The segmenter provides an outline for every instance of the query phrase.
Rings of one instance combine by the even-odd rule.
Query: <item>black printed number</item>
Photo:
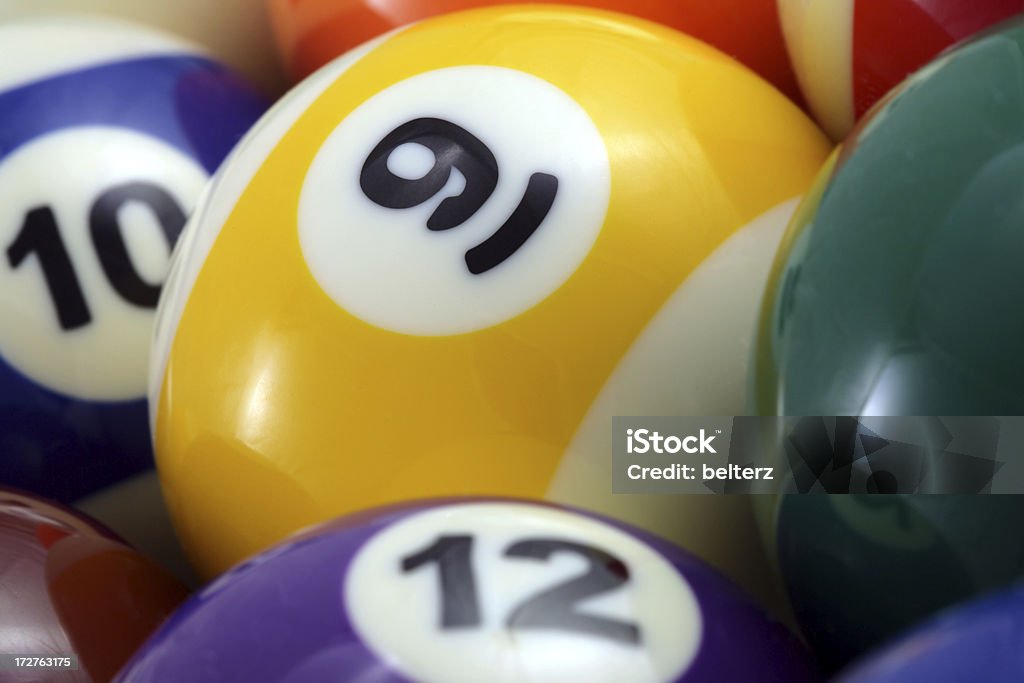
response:
[[[630,581],[630,573],[624,562],[600,548],[557,539],[536,538],[517,541],[506,548],[503,555],[507,558],[546,561],[559,552],[575,554],[588,562],[586,573],[544,590],[522,601],[506,618],[505,625],[511,630],[550,629],[575,632],[637,646],[642,641],[640,627],[635,623],[583,613],[576,610],[576,605],[586,599],[618,589]],[[443,534],[429,547],[401,559],[402,572],[407,573],[431,563],[438,565],[441,606],[440,623],[442,630],[479,627],[482,623],[476,580],[472,565],[473,536],[467,535],[449,536]]]
[[[60,235],[54,214],[48,206],[31,209],[27,214],[22,229],[6,251],[11,268],[18,268],[33,252],[37,256],[62,329],[71,330],[88,324],[91,320],[91,315],[82,290],[66,248]]]
[[[441,625],[443,629],[469,628],[479,626],[481,622],[478,597],[475,578],[471,564],[473,537],[466,535],[457,536],[440,536],[435,543],[421,551],[402,559],[402,571],[406,573],[433,562],[438,563],[439,579],[442,601]]]
[[[105,277],[118,295],[129,304],[145,308],[156,308],[161,285],[149,283],[142,278],[132,262],[119,218],[119,211],[129,203],[136,202],[147,206],[157,219],[170,250],[187,220],[184,212],[172,196],[160,187],[149,183],[136,182],[115,187],[107,191],[94,202],[89,215],[89,229],[91,240]],[[61,236],[53,210],[47,205],[28,210],[21,230],[7,249],[8,263],[16,270],[33,254],[37,257],[62,330],[72,330],[88,325],[93,319],[73,263]]]
[[[629,570],[621,560],[603,550],[582,544],[550,539],[532,539],[516,542],[505,550],[506,557],[545,561],[558,552],[574,553],[586,559],[590,565],[586,573],[567,582],[543,591],[516,607],[507,619],[507,626],[515,629],[538,628],[550,628],[575,631],[637,645],[640,641],[639,627],[632,623],[580,613],[573,610],[576,604],[590,597],[615,590],[629,582]]]
[[[365,196],[380,206],[391,209],[408,209],[421,205],[438,194],[447,184],[454,170],[458,170],[465,179],[465,188],[459,195],[445,198],[427,220],[427,228],[432,231],[444,231],[460,226],[479,211],[494,193],[499,179],[498,163],[490,149],[469,131],[451,122],[434,118],[419,118],[401,125],[385,137],[368,156],[361,173],[360,184]],[[550,212],[558,192],[559,182],[554,175],[538,172],[530,176],[523,198],[504,223],[488,239],[467,251],[465,261],[470,274],[479,275],[496,268],[518,251],[539,228]],[[428,173],[419,179],[408,179],[395,175],[388,167],[389,158],[399,147],[411,143],[419,144],[434,153],[434,164]]]

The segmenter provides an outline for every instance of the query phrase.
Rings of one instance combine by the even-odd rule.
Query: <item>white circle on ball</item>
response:
[[[497,325],[525,312],[557,291],[585,260],[604,224],[610,196],[610,163],[602,136],[585,110],[566,93],[545,80],[518,70],[487,66],[461,66],[432,71],[404,80],[378,93],[349,114],[323,142],[305,177],[298,208],[298,236],[307,265],[322,289],[337,305],[365,322],[394,332],[427,336],[461,334]],[[440,121],[471,136],[492,154],[497,182],[487,200],[463,222],[445,229],[428,229],[428,221],[445,199],[462,195],[481,179],[445,165],[449,159],[412,139],[394,148],[387,158],[387,170],[405,180],[423,179],[436,165],[448,174],[442,188],[417,204],[399,207],[372,199],[362,185],[364,166],[377,145],[402,126],[418,120]],[[498,256],[470,263],[479,245],[501,240]],[[516,228],[507,223],[517,216]]]
[[[139,287],[158,288],[165,279],[172,244],[157,212],[175,207],[164,215],[189,215],[209,176],[203,168],[181,151],[151,136],[121,128],[90,126],[65,129],[35,138],[0,161],[0,320],[0,356],[17,371],[50,390],[80,399],[115,401],[144,397],[154,312],[147,297],[125,298],[126,274]],[[89,225],[105,210],[107,218],[106,240],[98,243]],[[123,241],[123,249],[108,250],[113,232]]]
[[[410,678],[425,683],[563,683],[568,680],[595,683],[667,683],[680,677],[694,661],[702,640],[703,621],[697,599],[688,583],[663,556],[635,537],[603,522],[556,508],[509,502],[450,504],[413,515],[379,532],[360,550],[344,578],[343,605],[361,639],[385,662]],[[625,578],[604,583],[586,578],[603,552],[626,567]],[[548,625],[522,624],[523,607],[530,603],[550,620]],[[446,601],[458,610],[461,624],[443,626]],[[586,596],[562,600],[557,591],[590,586]],[[435,551],[439,542],[460,547],[444,554],[443,566]],[[590,630],[573,625],[575,614],[598,626]],[[467,595],[475,593],[475,611],[467,608]],[[444,589],[443,573],[448,576],[449,588]]]

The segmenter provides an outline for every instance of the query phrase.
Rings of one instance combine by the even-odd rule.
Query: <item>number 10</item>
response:
[[[103,194],[94,202],[89,215],[89,227],[92,243],[105,277],[118,295],[129,304],[145,308],[156,308],[161,286],[148,283],[140,276],[131,259],[119,219],[119,211],[129,202],[140,202],[148,206],[157,219],[170,249],[185,225],[186,217],[182,209],[167,191],[151,183],[135,182],[114,187]],[[8,263],[16,270],[32,253],[37,256],[62,329],[68,331],[88,325],[92,320],[92,315],[73,264],[60,233],[54,212],[48,205],[28,210],[20,232],[7,249]]]

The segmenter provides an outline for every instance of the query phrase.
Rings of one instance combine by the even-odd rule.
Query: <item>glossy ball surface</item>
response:
[[[506,500],[428,501],[361,513],[304,533],[236,567],[198,594],[149,642],[118,679],[122,683],[234,681],[295,683],[372,680],[379,683],[554,683],[573,680],[594,683],[700,683],[725,680],[800,683],[818,680],[806,652],[783,626],[765,616],[731,583],[689,554],[646,533],[601,518],[552,506]]]
[[[332,0],[266,0],[280,51],[294,78],[301,79],[352,48],[401,26],[446,13],[513,3],[503,0],[358,0],[343,2]],[[575,5],[625,13],[662,24],[698,38],[733,56],[771,82],[790,97],[799,100],[800,96],[795,77],[787,55],[774,0],[719,0],[711,3],[700,0],[644,0],[631,2],[623,0],[541,0],[538,4]]]
[[[10,489],[0,488],[0,605],[0,655],[51,657],[78,656],[78,670],[23,668],[3,671],[4,682],[90,683],[110,680],[158,625],[188,596],[185,588],[157,566],[117,540],[108,530],[73,510]]]
[[[366,507],[435,495],[485,494],[540,498],[589,507],[664,534],[750,584],[766,581],[747,500],[727,497],[611,496],[608,427],[612,414],[735,414],[743,409],[746,358],[770,259],[789,213],[828,151],[827,142],[802,113],[768,84],[703,44],[651,23],[589,10],[501,7],[428,20],[341,59],[309,79],[260,124],[216,183],[176,261],[160,310],[151,391],[160,472],[179,533],[201,570],[211,575],[303,526]]]
[[[787,47],[803,93],[811,110],[824,128],[836,140],[842,140],[870,107],[906,77],[926,64],[945,49],[987,27],[1024,11],[1023,0],[780,0],[778,4]]]
[[[155,308],[172,247],[212,173],[241,136],[266,108],[265,101],[232,73],[175,38],[119,22],[55,16],[0,24],[0,40],[15,58],[0,67],[0,320],[0,482],[70,502],[153,467],[146,406],[147,368]]]
[[[1017,21],[952,51],[909,79],[860,126],[838,152],[802,205],[786,238],[768,288],[754,370],[754,406],[757,413],[785,415],[1015,415],[1024,410],[1024,361],[1018,350],[1024,339],[1024,314],[1016,281],[1024,251],[1024,207],[1016,188],[1024,168],[1024,96],[1017,83],[1024,64],[1024,25]],[[1024,543],[1016,531],[1024,520],[1024,497],[1013,495],[920,496],[916,497],[785,496],[768,516],[770,543],[778,558],[792,604],[812,646],[835,668],[942,607],[1024,577]]]

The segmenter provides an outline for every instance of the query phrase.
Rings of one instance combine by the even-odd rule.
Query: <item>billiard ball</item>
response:
[[[651,535],[606,519],[554,506],[510,500],[422,501],[359,514],[306,532],[232,569],[182,607],[171,622],[154,635],[122,673],[118,683],[234,681],[304,683],[324,680],[441,683],[499,683],[583,681],[590,683],[697,683],[728,680],[797,683],[818,680],[807,652],[781,624],[772,620],[725,578],[687,553]]]
[[[171,248],[211,174],[241,136],[266,108],[265,100],[227,70],[176,39],[127,24],[56,15],[0,24],[0,41],[12,58],[0,70],[0,251],[0,353],[0,481],[68,503],[152,467],[146,400],[148,356],[155,309]]]
[[[835,140],[841,140],[873,104],[910,74],[924,65],[946,48],[986,27],[1024,11],[1023,0],[826,0],[777,0],[787,47],[804,96],[819,122]]]
[[[703,44],[652,23],[594,10],[502,7],[433,18],[367,46],[311,77],[258,126],[209,193],[175,260],[158,316],[151,389],[158,467],[176,527],[200,572],[211,576],[298,528],[366,507],[435,495],[494,494],[542,498],[593,508],[667,535],[756,588],[768,586],[748,500],[728,496],[612,496],[609,429],[612,415],[654,414],[728,415],[743,411],[746,358],[769,262],[790,211],[828,152],[827,142],[800,110],[757,76]]]
[[[12,683],[35,681],[59,682],[109,681],[140,645],[187,596],[187,590],[167,573],[122,543],[99,523],[60,505],[10,489],[0,488],[0,636],[0,655],[5,656],[3,680]],[[45,671],[32,667],[12,668],[11,656],[55,658],[76,657],[67,670],[51,666]]]
[[[1016,587],[946,612],[867,658],[839,679],[836,683],[906,683],[914,681],[928,681],[932,683],[959,683],[966,680],[983,680],[990,683],[1011,683],[1024,679],[1024,660],[1020,655],[1024,640],[1024,588]]]
[[[0,41],[13,56],[0,70],[0,319],[0,481],[67,502],[80,502],[186,579],[188,570],[168,524],[155,478],[146,407],[147,366],[155,306],[173,243],[215,168],[266,107],[264,99],[229,71],[177,39],[120,22],[53,16],[0,24]],[[123,495],[149,487],[145,497]]]
[[[278,48],[294,79],[301,79],[349,49],[398,27],[444,13],[511,3],[507,0],[354,0],[343,2],[332,0],[267,0]],[[624,0],[557,0],[557,4],[583,6],[623,12],[666,25],[705,41],[730,54],[771,82],[794,100],[802,102],[794,73],[788,57],[774,0],[719,0],[710,3],[699,0],[648,0],[644,2],[631,2]],[[540,4],[556,4],[556,0],[540,0]]]
[[[173,2],[140,2],[136,0],[46,0],[43,4],[37,0],[5,0],[0,5],[0,23],[45,11],[98,15],[136,22],[167,31],[197,43],[271,96],[282,92],[285,80],[276,56],[270,48],[273,42],[268,14],[263,0],[177,0]]]
[[[1015,415],[1024,412],[1024,360],[1019,352],[1024,336],[1024,315],[1016,280],[1024,250],[1024,206],[1015,198],[1024,163],[1024,98],[1017,84],[1024,57],[1024,22],[1016,20],[947,54],[909,79],[864,120],[829,163],[796,215],[768,284],[753,369],[753,410],[764,415]],[[940,608],[1024,577],[1024,541],[1017,531],[1024,522],[1024,496],[1013,495],[819,497],[793,495],[779,499],[768,513],[771,540],[793,607],[813,647],[833,669]]]

